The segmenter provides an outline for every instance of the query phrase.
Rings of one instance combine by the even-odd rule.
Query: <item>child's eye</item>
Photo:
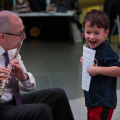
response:
[[[88,34],[90,34],[90,32],[85,32]]]
[[[100,33],[96,33],[94,34],[98,34]]]

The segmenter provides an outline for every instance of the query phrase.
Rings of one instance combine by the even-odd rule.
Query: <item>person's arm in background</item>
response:
[[[17,4],[17,3],[16,3],[12,6],[11,10],[13,13],[16,8]]]
[[[32,10],[30,6],[30,3],[26,0],[25,1],[25,3],[27,7],[26,6],[26,11],[29,12],[27,8],[29,8],[31,13],[32,11]]]

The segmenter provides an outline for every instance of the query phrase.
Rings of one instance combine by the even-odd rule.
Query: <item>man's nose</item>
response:
[[[22,37],[22,39],[26,39],[26,34],[24,33]]]

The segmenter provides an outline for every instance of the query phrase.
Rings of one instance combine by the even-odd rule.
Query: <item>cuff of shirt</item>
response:
[[[32,74],[28,72],[27,74],[29,77],[29,79],[24,82],[20,81],[21,84],[27,86],[29,83],[34,84],[35,84],[35,80]]]

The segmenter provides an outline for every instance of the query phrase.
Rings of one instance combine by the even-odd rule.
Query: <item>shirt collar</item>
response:
[[[0,45],[0,55],[2,55],[6,52],[5,51]]]

